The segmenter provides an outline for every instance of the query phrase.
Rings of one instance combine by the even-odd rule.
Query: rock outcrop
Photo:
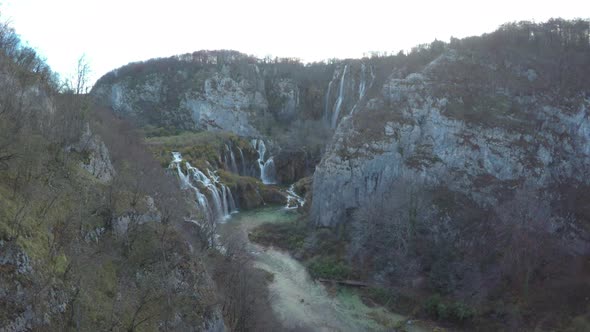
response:
[[[96,135],[91,132],[89,124],[87,124],[78,144],[70,148],[70,150],[80,152],[83,156],[80,166],[101,182],[105,183],[110,181],[116,174],[110,158],[109,152],[103,141]]]

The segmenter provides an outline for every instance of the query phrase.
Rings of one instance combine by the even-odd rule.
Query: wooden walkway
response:
[[[332,279],[318,278],[317,280],[321,282],[328,283],[336,283],[342,285],[354,287],[369,287],[370,285],[371,284],[365,282],[352,280],[338,280]]]

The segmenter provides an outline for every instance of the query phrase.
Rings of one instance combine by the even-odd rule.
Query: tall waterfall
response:
[[[344,88],[345,78],[348,67],[348,65],[345,65],[340,81],[338,98],[335,105],[333,114],[332,115],[331,124],[331,128],[336,128],[337,123],[340,111],[344,97]]]
[[[362,99],[365,93],[366,89],[366,67],[364,63],[361,63],[361,74],[359,86],[359,100]]]
[[[375,77],[372,66],[369,66],[370,80],[367,86],[367,75],[365,63],[361,63],[361,74],[358,93],[359,95],[358,99],[351,111],[350,114],[354,114],[357,109],[359,105],[362,101],[366,94],[367,90],[371,88],[374,82]]]
[[[184,174],[181,167],[182,158],[181,154],[177,152],[172,152],[173,160],[169,168],[175,168],[181,181],[181,186],[185,189],[190,189],[195,193],[198,204],[201,209],[209,219],[217,222],[222,221],[228,218],[230,214],[237,211],[237,207],[232,194],[230,188],[220,182],[216,173],[208,169],[206,176],[202,171],[186,162],[185,164],[188,174]],[[207,189],[209,196],[202,193],[199,187]]]
[[[335,71],[334,75],[328,86],[325,99],[323,120],[334,130],[338,124],[339,119],[346,100],[350,101],[345,104],[350,105],[354,102],[353,106],[349,113],[353,114],[361,104],[374,83],[375,77],[372,65],[360,62],[360,71],[358,79],[358,84],[355,83],[355,77],[354,64],[350,69],[348,64],[345,64],[341,72]],[[334,82],[338,83],[338,95],[334,103],[331,99]],[[357,92],[346,94],[347,91],[353,92],[358,88]]]
[[[329,83],[326,95],[325,101],[324,118],[327,124],[330,120],[330,96],[332,88],[333,81],[332,79]]]
[[[253,139],[251,142],[252,147],[258,152],[258,162],[260,170],[260,178],[264,184],[272,184],[276,183],[275,177],[276,175],[276,171],[273,158],[271,155],[269,158],[265,159],[267,152],[265,144],[262,139]]]

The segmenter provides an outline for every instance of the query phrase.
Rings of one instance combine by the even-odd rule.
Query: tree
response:
[[[400,188],[383,194],[381,198],[372,200],[358,208],[353,214],[352,231],[351,255],[357,259],[365,272],[371,272],[377,270],[385,270],[388,265],[394,266],[396,277],[401,279],[413,277],[417,273],[419,266],[419,261],[413,258],[413,250],[415,246],[417,230],[426,219],[427,209],[427,192],[421,185],[407,181],[399,180],[390,188]]]
[[[87,94],[90,88],[89,86],[89,81],[91,72],[91,68],[88,60],[85,54],[83,54],[78,58],[75,72],[69,79],[65,79],[61,86],[62,92],[68,94],[80,95]]]
[[[552,250],[552,242],[551,231],[553,227],[549,202],[545,199],[535,190],[529,187],[523,187],[516,191],[513,199],[507,201],[496,207],[496,214],[498,219],[497,230],[497,244],[501,254],[501,264],[504,268],[508,277],[522,286],[524,297],[528,297],[529,286],[534,273]]]

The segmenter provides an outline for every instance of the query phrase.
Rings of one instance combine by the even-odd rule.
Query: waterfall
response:
[[[364,63],[361,63],[361,80],[359,84],[359,98],[358,100],[353,107],[350,113],[350,114],[354,114],[357,109],[359,105],[362,101],[366,94],[367,90],[371,88],[374,82],[375,77],[372,66],[369,66],[370,74],[370,81],[367,87],[367,78],[366,67]]]
[[[227,144],[225,144],[226,153],[224,159],[225,164],[229,161],[229,169],[232,173],[239,174],[239,172],[233,151],[233,149]],[[229,154],[229,159],[228,157]]]
[[[329,83],[326,95],[325,103],[324,118],[327,123],[329,123],[330,115],[329,110],[330,112],[330,95],[332,87],[333,80],[332,79]]]
[[[225,186],[227,191],[227,201],[229,204],[229,208],[230,214],[236,213],[238,212],[238,208],[233,197],[233,195],[229,187]]]
[[[239,147],[238,146],[239,153],[240,151],[240,155],[242,166],[242,174],[240,175],[246,176],[248,175],[246,171],[246,162],[243,154],[243,150]]]
[[[264,164],[261,170],[261,179],[264,184],[271,184],[275,183],[274,178],[274,174],[276,174],[276,172],[273,157],[270,157]]]
[[[185,164],[188,174],[183,173],[180,165],[182,161],[181,153],[173,152],[173,160],[170,167],[176,167],[181,182],[182,188],[187,189],[189,188],[195,192],[199,206],[205,213],[208,218],[215,221],[221,221],[227,219],[232,213],[237,211],[235,202],[230,189],[225,185],[219,181],[219,178],[216,173],[207,168],[207,176],[200,170],[187,162]],[[197,184],[209,190],[209,198],[199,190]]]
[[[344,97],[344,88],[345,78],[348,66],[349,65],[345,65],[340,81],[338,98],[335,105],[334,110],[332,117],[331,126],[334,130],[336,127],[340,111]]]
[[[173,164],[177,164],[181,162],[182,160],[181,154],[178,152],[172,152],[173,158],[172,164],[173,162]]]
[[[260,178],[264,184],[275,184],[275,176],[276,172],[274,164],[274,161],[272,156],[265,160],[266,150],[265,142],[261,139],[253,139],[251,142],[252,147],[258,152],[258,162],[260,170]]]
[[[235,156],[233,150],[230,150],[231,163],[232,167],[232,172],[238,174],[239,174],[239,172],[236,161]]]
[[[361,76],[359,86],[359,100],[363,98],[365,93],[366,87],[366,75],[365,70],[366,72],[366,68],[364,63],[361,63]]]
[[[181,181],[181,188],[186,189],[191,189],[195,194],[199,206],[209,220],[212,216],[212,212],[209,206],[208,201],[206,196],[200,192],[200,190],[191,183],[189,175],[185,175],[182,171],[180,164],[182,160],[181,154],[177,152],[172,152],[173,160],[169,168],[176,168],[178,176]],[[187,167],[189,166],[187,162]]]
[[[225,185],[223,185],[221,186],[222,192],[222,196],[221,194],[222,202],[226,204],[222,204],[222,210],[224,218],[227,216],[229,216],[230,210],[229,211],[229,206],[227,198],[227,189]]]
[[[294,188],[294,184],[292,184],[287,191],[287,205],[284,207],[287,209],[295,209],[299,207],[303,207],[305,203],[305,200],[297,194],[295,193]]]

